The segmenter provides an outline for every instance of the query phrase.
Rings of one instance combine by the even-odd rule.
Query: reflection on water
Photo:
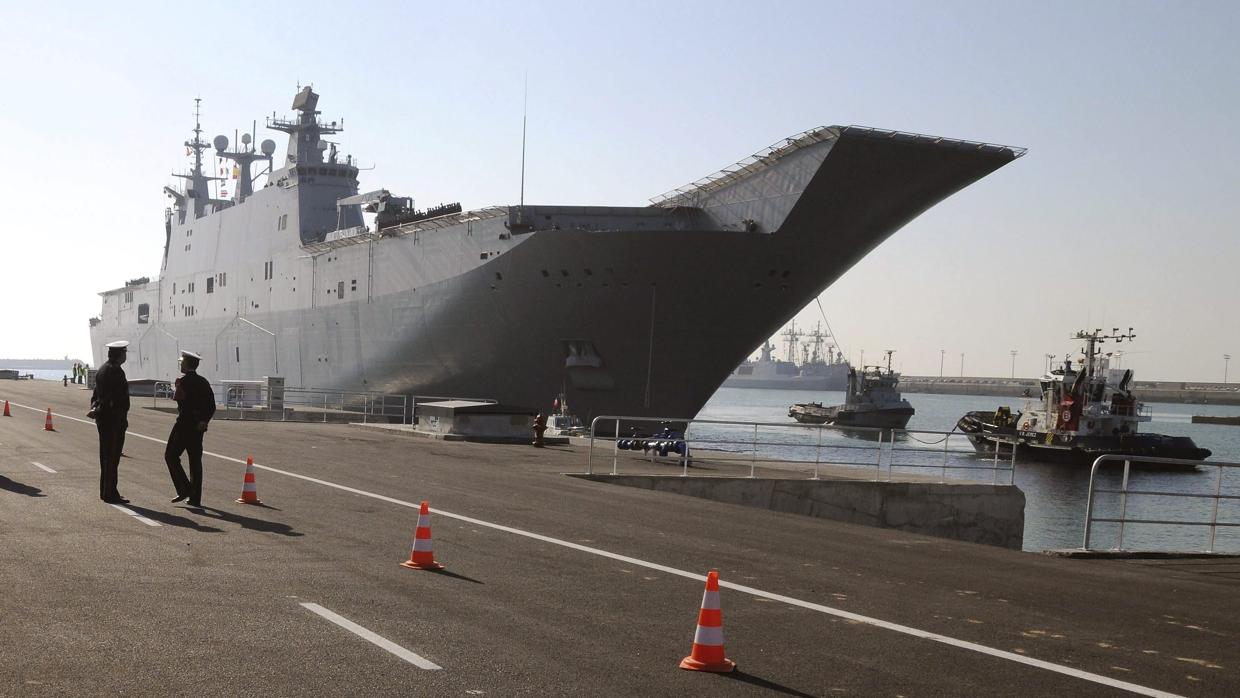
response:
[[[718,391],[698,415],[698,419],[789,424],[785,427],[693,424],[688,437],[713,449],[749,453],[759,441],[759,458],[840,464],[873,469],[880,458],[878,432],[819,429],[797,425],[786,413],[790,404],[816,400],[826,405],[843,403],[844,393],[723,388]],[[1049,464],[1018,459],[1014,482],[1026,494],[1025,550],[1081,547],[1082,543],[1089,481],[1089,467]],[[914,433],[899,436],[894,444],[884,435],[881,446],[884,477],[893,463],[896,476],[907,473],[963,479],[1008,482],[1007,464],[979,456],[964,437]],[[1213,461],[1240,462],[1240,427],[1192,424],[1191,415],[1240,415],[1240,407],[1198,405],[1154,404],[1152,422],[1142,426],[1145,431],[1192,437],[1199,445],[1213,450]],[[1221,493],[1240,496],[1240,469],[1225,469],[1220,483],[1218,468],[1203,468],[1191,472],[1134,470],[1130,476],[1130,489],[1153,492]],[[917,411],[908,428],[949,432],[963,413],[1006,405],[1018,410],[1021,399],[975,396],[905,394]],[[1134,549],[1206,549],[1211,534],[1208,526],[1171,526],[1128,523],[1123,530],[1124,547]],[[1130,495],[1126,504],[1127,518],[1167,521],[1209,521],[1214,513],[1213,500]],[[1093,547],[1112,547],[1119,541],[1119,525],[1095,522],[1091,535]],[[1214,550],[1240,552],[1240,527],[1218,527],[1215,535]],[[1120,512],[1120,496],[1102,493],[1096,496],[1095,518],[1116,518]],[[1240,500],[1223,500],[1217,509],[1218,522],[1240,524]],[[1098,489],[1120,489],[1122,467],[1110,466],[1099,476]]]

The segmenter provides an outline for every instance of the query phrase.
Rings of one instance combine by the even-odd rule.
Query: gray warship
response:
[[[850,367],[842,352],[837,352],[835,346],[819,328],[807,333],[798,332],[794,323],[781,334],[787,345],[787,361],[773,358],[774,345],[764,342],[758,360],[743,362],[725,379],[721,387],[767,389],[831,391],[846,390]],[[799,365],[795,360],[800,346],[801,360]],[[804,335],[809,341],[800,342]]]
[[[325,138],[343,130],[343,121],[325,121],[318,109],[319,96],[308,87],[295,94],[292,118],[268,118],[264,125],[289,137],[283,158],[269,139],[256,148],[248,133],[232,145],[225,136],[205,143],[199,118],[185,144],[192,163],[179,188],[165,187],[172,204],[165,212],[164,254],[158,279],[139,278],[102,293],[102,312],[89,323],[95,364],[103,363],[106,342],[122,339],[132,342],[126,371],[132,379],[171,380],[180,348],[203,354],[199,372],[215,381],[282,376],[288,386],[418,395],[486,397],[524,406],[545,405],[563,391],[585,421],[599,415],[693,417],[746,354],[888,236],[939,201],[1024,154],[1019,148],[854,126],[820,127],[789,137],[724,170],[635,207],[512,205],[464,210],[454,203],[424,210],[384,189],[360,193],[358,164]],[[204,153],[212,149],[226,169],[204,172]]]

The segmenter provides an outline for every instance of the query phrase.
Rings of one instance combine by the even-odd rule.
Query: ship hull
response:
[[[1116,437],[1078,436],[1071,434],[1055,434],[1047,441],[1047,433],[1021,430],[1011,427],[1001,427],[986,421],[994,412],[968,412],[958,423],[958,428],[965,433],[978,453],[992,455],[998,450],[1000,457],[1011,456],[1011,441],[1017,442],[1017,456],[1039,461],[1088,467],[1101,455],[1113,455],[1131,458],[1131,464],[1163,469],[1176,469],[1168,464],[1145,461],[1142,458],[1165,458],[1200,461],[1212,455],[1210,450],[1197,447],[1191,438],[1144,433],[1134,433]],[[1195,465],[1185,465],[1183,469],[1194,469]]]

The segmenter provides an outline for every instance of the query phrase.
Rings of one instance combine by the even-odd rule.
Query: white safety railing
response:
[[[1240,527],[1240,521],[1219,521],[1220,502],[1240,500],[1240,495],[1223,493],[1225,473],[1240,466],[1236,463],[1114,455],[1103,455],[1096,459],[1091,468],[1086,510],[1083,549],[1093,551],[1093,523],[1119,524],[1116,546],[1111,550],[1124,551],[1125,527],[1133,524],[1182,527],[1209,527],[1208,541],[1203,552],[1214,552],[1218,528]],[[1202,467],[1216,469],[1211,492],[1191,492],[1132,488],[1132,475],[1140,476],[1150,471],[1148,466],[1154,466],[1164,472],[1169,468],[1196,469]],[[1129,518],[1129,498],[1146,498],[1154,503],[1172,500],[1208,500],[1210,507],[1209,520],[1160,518]],[[1122,463],[1123,467],[1119,489],[1110,489],[1099,486],[1098,473],[1103,465]],[[1114,516],[1096,516],[1097,494],[1114,494],[1119,496],[1118,514]],[[1131,467],[1135,463],[1144,466],[1135,470]],[[1183,514],[1183,506],[1176,509]]]
[[[325,423],[341,417],[355,417],[364,424],[373,421],[407,423],[412,415],[411,402],[408,396],[359,391],[346,391],[292,387],[283,388],[283,399],[273,403],[265,382],[259,381],[247,382],[213,383],[212,388],[217,406],[234,410],[238,420],[259,419],[266,421],[320,421]],[[172,400],[175,390],[171,382],[155,382],[152,394],[152,407],[158,407],[160,400]],[[277,420],[272,416],[273,412],[280,414]]]
[[[593,473],[597,441],[610,445],[611,474],[618,475],[622,454],[652,463],[662,460],[680,464],[682,477],[687,474],[695,452],[733,455],[731,462],[749,466],[749,477],[755,477],[758,466],[812,470],[811,479],[818,479],[823,466],[843,466],[872,469],[876,480],[895,478],[898,472],[927,475],[937,473],[941,482],[963,470],[987,473],[996,485],[1004,473],[1007,485],[1014,482],[1017,441],[999,438],[1000,447],[974,448],[968,434],[942,431],[848,427],[780,422],[747,422],[720,420],[604,415],[591,420],[586,473]],[[685,426],[683,433],[670,428],[672,424]],[[611,434],[600,435],[600,426]]]

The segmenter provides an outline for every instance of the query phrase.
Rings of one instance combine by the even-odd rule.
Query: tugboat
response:
[[[547,417],[547,436],[583,436],[587,434],[587,429],[579,417],[569,414],[565,393],[561,392],[553,402],[553,412]]]
[[[899,374],[891,370],[891,357],[895,350],[886,350],[887,366],[864,366],[860,374],[850,367],[849,372],[845,405],[825,407],[820,403],[804,403],[791,406],[788,415],[802,424],[831,424],[844,427],[864,427],[888,429],[903,429],[915,412],[911,404],[901,396],[898,390]]]
[[[1130,456],[1138,463],[1141,456],[1202,461],[1212,455],[1210,450],[1197,447],[1191,438],[1138,432],[1138,424],[1152,420],[1129,389],[1133,376],[1132,369],[1110,368],[1109,354],[1103,355],[1099,346],[1110,339],[1118,343],[1136,338],[1130,327],[1126,334],[1114,328],[1109,336],[1100,329],[1077,332],[1074,338],[1085,341],[1084,355],[1075,368],[1069,354],[1061,367],[1046,373],[1040,381],[1041,399],[1028,399],[1021,410],[1013,415],[1009,407],[1000,407],[993,411],[970,411],[958,421],[957,427],[968,436],[978,453],[995,454],[995,436],[1004,439],[998,446],[1000,454],[1011,453],[1011,441],[1016,443],[1020,453],[1037,460],[1088,465],[1103,454]]]

